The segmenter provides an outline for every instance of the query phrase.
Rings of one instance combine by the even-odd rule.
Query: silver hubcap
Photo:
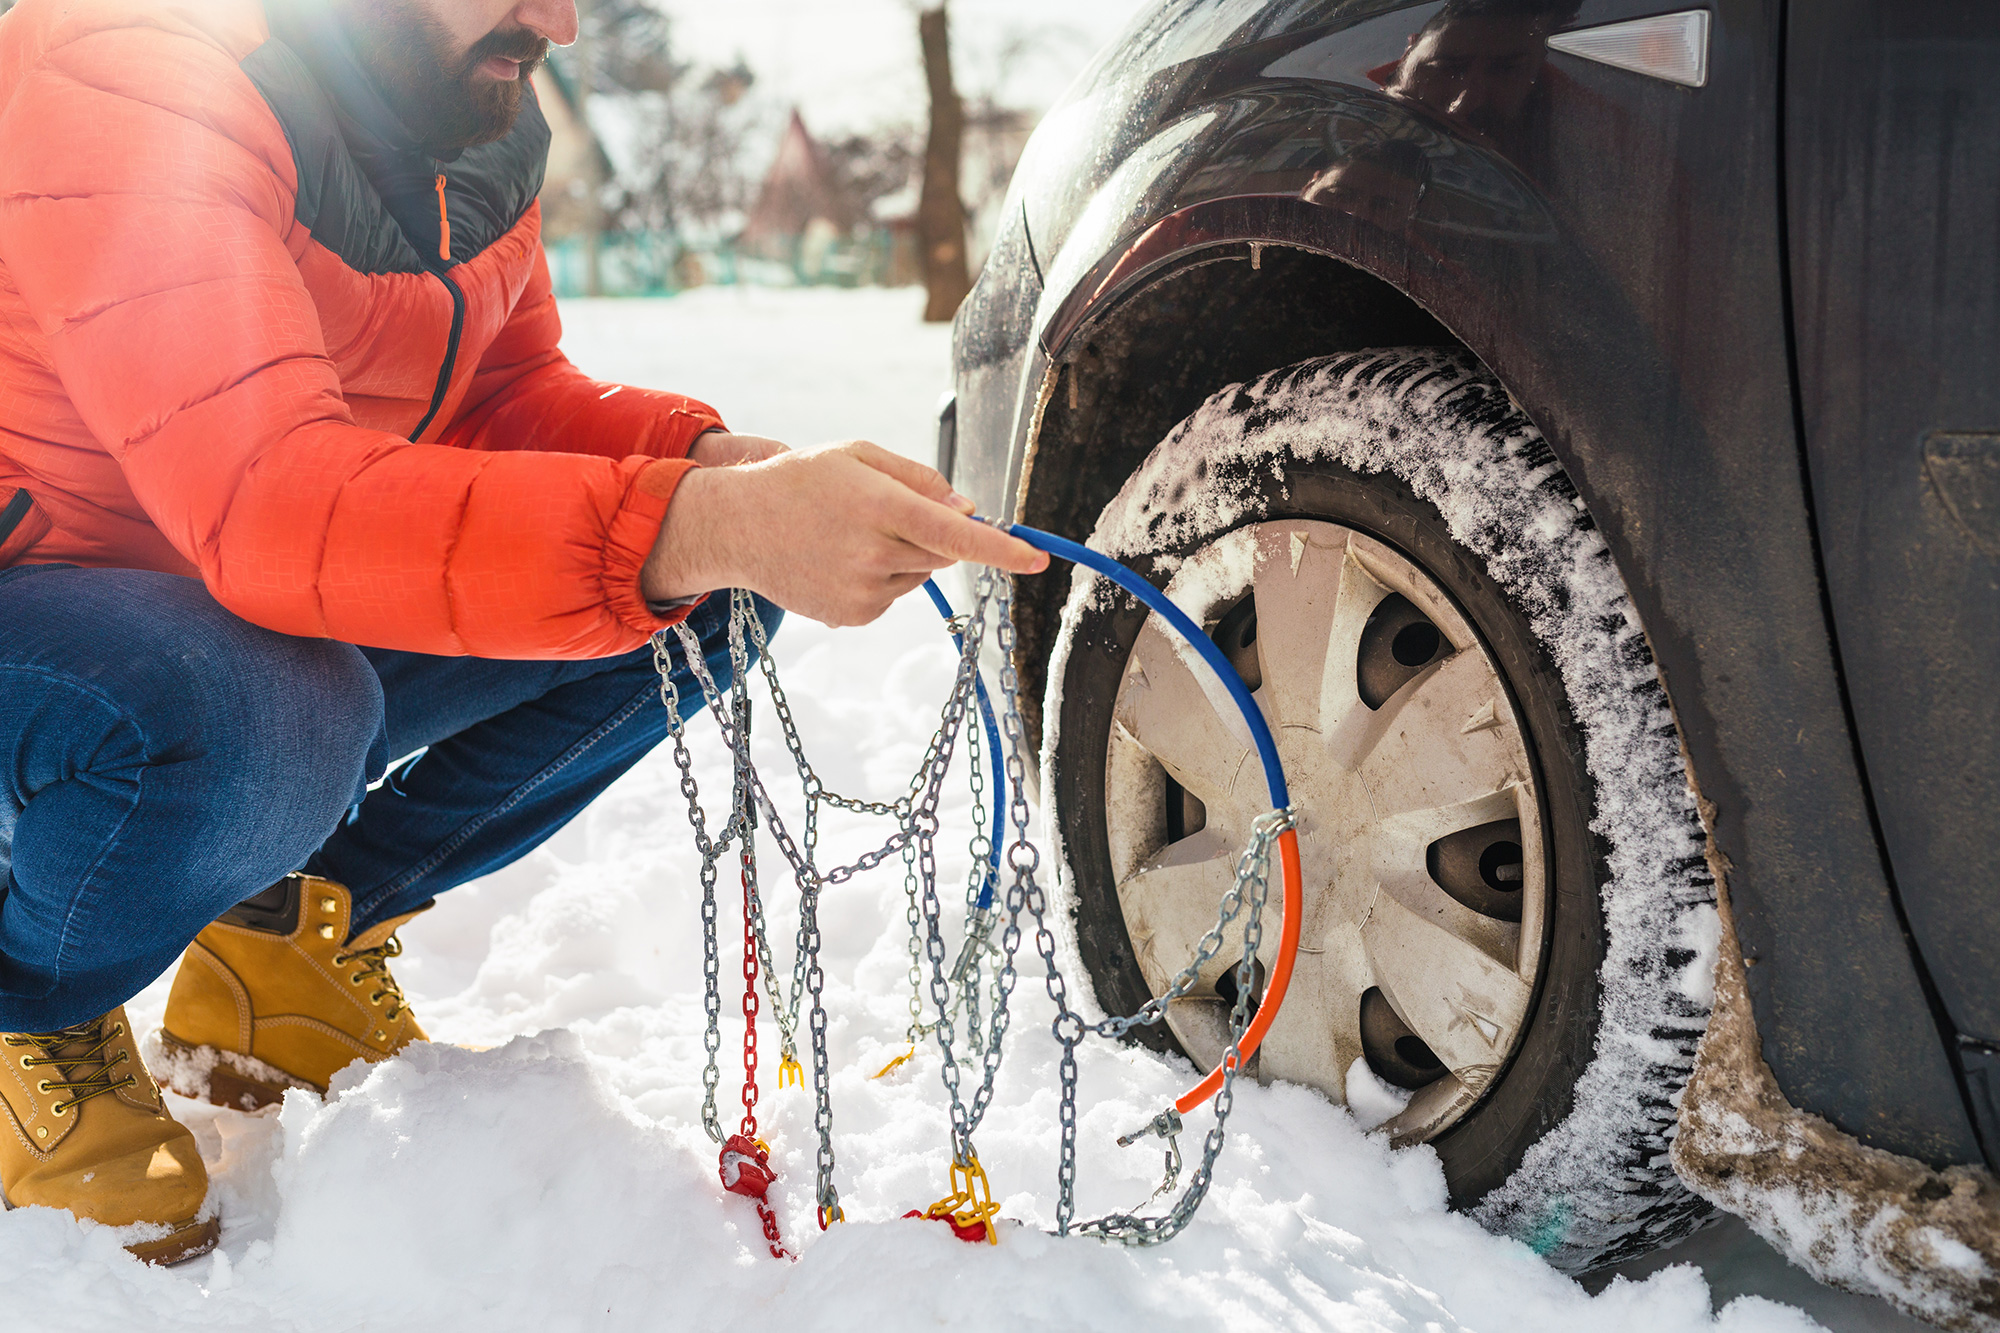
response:
[[[1305,891],[1301,944],[1291,989],[1259,1055],[1258,1076],[1314,1085],[1407,1142],[1434,1136],[1475,1104],[1514,1050],[1527,1019],[1540,952],[1547,880],[1539,804],[1522,725],[1496,666],[1470,625],[1433,580],[1391,548],[1334,523],[1284,519],[1234,531],[1188,558],[1167,588],[1176,603],[1212,627],[1249,681],[1279,744],[1298,819]],[[1154,615],[1142,627],[1119,687],[1107,758],[1107,829],[1119,901],[1144,978],[1160,994],[1210,927],[1254,818],[1269,800],[1247,729],[1213,680]],[[1236,982],[1227,960],[1240,957],[1240,930],[1189,997],[1171,1004],[1168,1023],[1193,1058],[1210,1064],[1222,1055]],[[1276,960],[1278,931],[1266,929],[1259,959],[1267,973]]]

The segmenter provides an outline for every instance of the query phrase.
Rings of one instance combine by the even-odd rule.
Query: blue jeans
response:
[[[140,571],[31,565],[0,572],[0,1031],[50,1031],[118,1006],[164,971],[199,931],[226,909],[300,868],[347,884],[355,899],[355,930],[415,909],[445,890],[506,865],[542,843],[667,735],[650,648],[594,662],[538,662],[436,657],[278,635],[226,612],[196,580]],[[718,682],[728,683],[727,597],[712,597],[690,616]],[[677,674],[684,715],[699,707],[700,694],[683,665]],[[759,613],[773,633],[783,613],[760,600]]]

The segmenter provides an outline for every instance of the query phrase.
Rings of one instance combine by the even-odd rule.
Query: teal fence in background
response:
[[[899,271],[897,237],[885,227],[862,237],[833,239],[805,236],[796,238],[786,259],[740,254],[733,245],[693,246],[671,232],[611,233],[600,240],[598,263],[601,294],[608,297],[667,296],[697,285],[731,285],[859,287],[912,281]],[[586,248],[580,237],[565,237],[545,244],[556,296],[566,298],[585,296],[588,291]]]

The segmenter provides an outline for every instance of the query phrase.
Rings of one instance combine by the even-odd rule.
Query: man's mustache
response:
[[[520,62],[524,76],[539,66],[547,56],[551,44],[548,39],[524,28],[492,32],[473,45],[466,58],[465,67],[469,72],[488,59],[499,58]]]

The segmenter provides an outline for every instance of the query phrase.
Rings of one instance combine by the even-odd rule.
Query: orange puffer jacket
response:
[[[280,632],[431,653],[513,658],[585,658],[631,650],[673,617],[646,606],[637,581],[697,434],[721,424],[712,409],[684,398],[592,382],[564,359],[536,208],[549,132],[531,96],[508,137],[441,163],[425,155],[378,95],[320,1],[212,0],[27,0],[0,19],[0,530],[0,564],[64,562],[196,574],[237,615]]]

